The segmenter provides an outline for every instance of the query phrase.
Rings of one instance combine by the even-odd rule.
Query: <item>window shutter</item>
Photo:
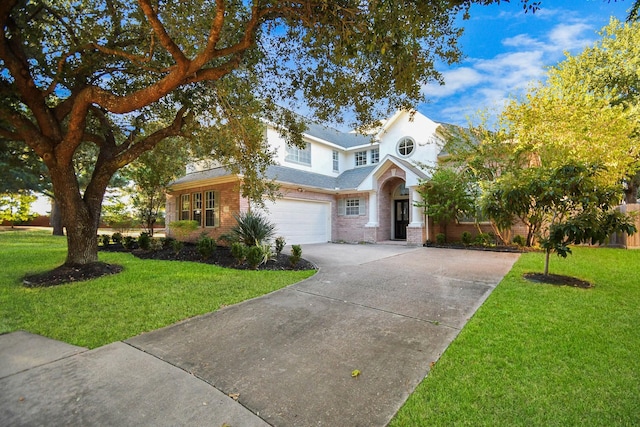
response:
[[[342,216],[346,215],[346,206],[345,199],[338,199],[338,215],[342,215]]]
[[[214,213],[215,211],[214,218],[214,226],[219,228],[220,224],[220,192],[215,190],[214,195]]]
[[[366,203],[365,198],[360,198],[359,201],[359,215],[362,216],[366,215],[366,211],[367,211],[366,207]]]

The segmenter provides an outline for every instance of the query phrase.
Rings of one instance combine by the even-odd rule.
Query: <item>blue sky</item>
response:
[[[508,98],[523,94],[529,85],[542,79],[546,68],[564,60],[564,52],[577,54],[600,38],[598,34],[601,28],[608,24],[612,16],[620,20],[625,20],[633,0],[572,0],[566,1],[542,0],[541,9],[534,14],[524,13],[520,0],[512,0],[511,4],[504,3],[490,6],[472,6],[470,20],[460,22],[465,31],[459,42],[465,58],[456,65],[436,67],[444,75],[445,85],[427,85],[422,89],[430,102],[420,105],[418,111],[435,121],[464,125],[480,110],[487,109],[493,117]]]

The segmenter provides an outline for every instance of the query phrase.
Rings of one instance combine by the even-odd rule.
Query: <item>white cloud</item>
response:
[[[552,50],[570,51],[583,48],[593,42],[594,37],[584,37],[583,34],[588,31],[590,35],[595,35],[593,28],[585,23],[576,23],[572,24],[560,24],[552,29],[548,36],[549,42],[556,48]]]
[[[482,110],[500,111],[508,99],[523,95],[529,87],[544,78],[545,68],[552,65],[563,59],[562,53],[566,51],[574,52],[592,43],[596,37],[592,26],[585,22],[576,20],[568,23],[569,19],[565,19],[562,23],[558,23],[545,32],[534,36],[527,33],[522,33],[502,39],[503,52],[492,57],[480,59],[469,59],[462,67],[443,72],[445,86],[428,85],[423,89],[426,96],[441,107],[437,111],[441,120],[465,125],[467,118]],[[540,18],[556,18],[560,16],[556,10],[547,10]]]
[[[425,85],[422,90],[425,95],[430,99],[446,97],[453,95],[462,91],[465,91],[483,81],[484,79],[483,75],[477,71],[468,67],[463,67],[447,71],[442,73],[446,85],[432,84]]]

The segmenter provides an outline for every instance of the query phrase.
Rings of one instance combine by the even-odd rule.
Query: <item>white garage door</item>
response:
[[[330,225],[330,204],[325,202],[316,202],[287,199],[278,199],[275,203],[267,202],[268,216],[276,226],[276,236],[284,236],[288,245],[297,244],[324,243],[331,240]]]

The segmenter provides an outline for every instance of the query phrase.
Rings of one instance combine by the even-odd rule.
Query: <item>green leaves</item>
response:
[[[468,213],[474,213],[474,205],[469,184],[463,175],[452,169],[447,167],[439,167],[434,170],[430,179],[422,183],[418,190],[423,199],[420,205],[424,207],[426,212],[435,222],[443,224],[458,219]]]

